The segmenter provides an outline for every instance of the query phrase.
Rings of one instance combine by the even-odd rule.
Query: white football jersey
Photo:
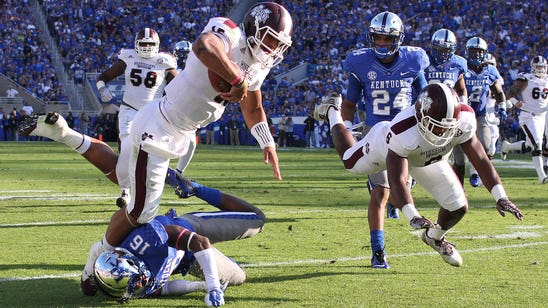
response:
[[[415,118],[415,110],[414,106],[407,108],[398,114],[390,123],[382,139],[386,149],[383,149],[383,153],[388,153],[388,148],[402,157],[406,157],[410,168],[421,167],[426,166],[441,160],[447,160],[453,148],[457,145],[465,142],[469,140],[475,135],[476,127],[476,118],[473,110],[469,105],[461,104],[460,123],[456,133],[452,140],[444,146],[441,147],[432,145],[425,140],[418,132],[417,122]]]
[[[125,75],[125,85],[123,99],[125,103],[138,110],[145,104],[150,102],[155,99],[162,97],[164,88],[166,84],[165,79],[167,69],[177,69],[177,64],[176,60],[172,54],[161,52],[151,58],[141,58],[134,49],[121,49],[118,58],[126,64]]]
[[[162,101],[160,107],[164,115],[169,122],[184,131],[190,130],[194,131],[198,127],[204,127],[208,124],[217,120],[223,115],[225,104],[220,97],[218,92],[212,86],[208,76],[208,69],[197,57],[194,53],[190,51],[184,70],[175,77],[165,88],[166,96]],[[254,59],[248,48],[243,31],[230,19],[222,17],[216,17],[209,20],[202,33],[212,32],[224,42],[225,50],[232,61],[244,72],[249,86],[247,90],[252,91],[259,90],[270,69],[264,67]]]
[[[527,82],[527,86],[521,93],[522,98],[524,103],[521,109],[531,113],[539,114],[548,110],[548,77],[540,78],[530,73],[520,73],[517,79]]]

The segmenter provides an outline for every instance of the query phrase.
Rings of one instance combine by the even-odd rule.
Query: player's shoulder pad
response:
[[[127,49],[123,48],[125,49],[121,49],[118,55],[118,59],[123,61],[126,62],[126,60],[130,59],[131,58],[139,57],[135,50],[136,49]]]
[[[451,59],[454,64],[459,66],[460,67],[465,71],[468,69],[467,60],[463,57],[459,55],[454,54]]]
[[[216,35],[225,40],[229,43],[231,47],[236,46],[241,38],[242,32],[236,23],[230,19],[225,17],[214,17],[209,20],[208,23],[202,32],[203,33],[212,32]]]
[[[174,55],[170,53],[165,52],[161,52],[157,54],[156,58],[157,64],[161,64],[166,66],[166,69],[177,68],[177,61]]]
[[[358,63],[364,59],[368,59],[368,57],[370,57],[374,56],[372,48],[359,48],[361,49],[356,49],[351,51],[347,53],[345,60],[343,62],[343,69],[345,70],[352,71],[352,68]]]
[[[420,70],[424,70],[430,65],[430,61],[428,56],[426,52],[423,48],[414,46],[401,46],[399,50],[401,57],[405,59],[408,63],[418,63],[420,66]]]

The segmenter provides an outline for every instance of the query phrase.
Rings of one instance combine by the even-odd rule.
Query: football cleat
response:
[[[503,160],[507,160],[507,155],[509,151],[509,149],[510,143],[508,141],[504,140],[501,144],[501,159]]]
[[[192,184],[192,181],[183,175],[178,171],[168,167],[167,175],[166,176],[165,183],[169,185],[173,188],[176,195],[180,198],[188,198],[194,196],[197,192],[195,188]]]
[[[19,134],[26,136],[39,136],[46,137],[50,139],[55,141],[59,141],[63,136],[63,130],[69,126],[66,121],[62,116],[55,112],[51,112],[46,115],[35,115],[31,117],[26,119],[19,124],[18,129]]]
[[[212,307],[217,307],[221,306],[225,304],[223,291],[222,291],[218,289],[216,289],[209,291],[205,296],[205,302],[207,306]]]
[[[420,229],[433,228],[435,225],[428,219],[422,216],[414,216],[410,221],[410,226],[415,229]]]
[[[314,118],[319,121],[323,120],[328,121],[328,113],[330,108],[335,108],[335,110],[340,110],[342,103],[342,97],[339,93],[333,92],[329,96],[322,99],[322,103],[315,106],[314,113]]]
[[[390,268],[390,266],[387,261],[383,250],[379,250],[374,253],[371,260],[371,264],[373,268],[388,269]]]
[[[478,174],[472,174],[470,177],[470,183],[472,187],[478,187],[480,186],[480,182],[481,182],[479,177]]]
[[[541,181],[538,182],[541,184],[547,184],[548,182],[548,176],[546,177]]]
[[[397,208],[395,207],[389,202],[387,205],[387,218],[397,219],[401,218],[399,216],[399,212]]]
[[[85,280],[82,276],[81,281],[81,285],[82,293],[87,296],[92,296],[96,295],[97,291],[97,287],[95,286],[94,281],[92,278],[93,277],[89,277],[86,279]]]
[[[444,261],[453,266],[460,267],[463,262],[462,258],[459,253],[456,249],[454,245],[446,241],[445,242],[445,237],[439,240],[434,239],[429,237],[427,234],[428,229],[422,233],[422,238],[423,242],[430,246],[440,254],[444,260]]]
[[[121,195],[117,198],[116,203],[116,205],[120,208],[122,208],[128,205],[130,200],[130,197],[128,192],[124,189],[121,193]]]

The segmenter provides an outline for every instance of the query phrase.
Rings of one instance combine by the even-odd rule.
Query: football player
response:
[[[494,159],[493,158],[496,152],[496,145],[498,140],[500,136],[499,127],[500,123],[500,119],[497,115],[496,100],[492,92],[489,89],[489,93],[486,104],[486,113],[485,118],[490,130],[490,135],[491,137],[487,153],[490,159]],[[483,185],[481,180],[479,176],[473,167],[474,166],[470,166],[470,184],[474,187],[478,187]],[[484,60],[487,65],[492,65],[496,67],[497,63],[495,58],[491,53],[487,53]],[[504,83],[503,78],[500,81],[503,86]]]
[[[428,83],[435,83],[439,82],[444,83],[455,90],[459,96],[462,103],[468,104],[468,95],[464,81],[464,75],[468,68],[466,60],[462,57],[455,54],[457,46],[457,40],[455,34],[451,31],[443,28],[438,30],[432,35],[429,55],[430,61],[430,65],[425,72],[425,76]],[[465,167],[465,155],[458,146],[454,148],[452,155],[453,159],[453,167],[462,183],[464,183]]]
[[[401,46],[405,36],[403,23],[397,15],[391,12],[383,12],[372,18],[367,36],[372,47],[355,50],[349,53],[343,63],[343,70],[349,74],[349,80],[345,98],[342,106],[341,113],[347,127],[351,129],[356,112],[356,107],[363,97],[365,112],[365,133],[378,122],[391,119],[403,109],[412,104],[413,97],[426,85],[424,70],[430,64],[426,52],[421,48],[417,47]],[[371,197],[368,209],[368,220],[371,238],[372,256],[371,263],[374,268],[390,268],[385,256],[384,225],[384,214],[389,195],[389,186],[385,170],[375,174],[369,174],[368,187]],[[389,210],[389,216],[396,218],[397,209]]]
[[[500,120],[505,122],[506,116],[506,99],[502,86],[503,80],[497,68],[485,62],[485,58],[487,53],[487,44],[481,37],[473,37],[466,42],[466,57],[469,70],[465,73],[464,78],[468,94],[468,103],[474,109],[477,121],[477,129],[476,134],[486,153],[488,152],[491,142],[491,132],[489,123],[487,117],[487,104],[491,95],[495,97],[495,102],[498,106]],[[480,178],[474,169],[475,165],[471,165],[470,175],[470,182],[472,186],[478,186]]]
[[[260,209],[239,198],[189,180],[175,170],[168,168],[164,181],[171,186],[180,198],[195,196],[205,201],[209,204],[221,210],[221,212],[188,214],[182,216],[192,227],[186,227],[208,238],[212,243],[250,237],[260,232],[266,220],[265,216]],[[56,113],[49,113],[46,115],[30,117],[21,123],[19,127],[19,133],[23,135],[30,135],[43,136],[65,144],[75,150],[106,175],[108,179],[117,184],[116,168],[118,156],[110,146],[102,141],[82,134],[70,128],[64,118]],[[95,289],[92,278],[93,274],[93,265],[97,256],[105,250],[99,241],[91,247],[86,265],[82,273],[81,286],[84,294],[89,295],[95,294]],[[221,280],[225,281],[230,280],[231,284],[241,284],[246,278],[239,275],[237,279],[231,266],[225,267],[226,263],[218,262],[226,259],[221,253],[213,249],[217,259]]]
[[[508,198],[498,175],[475,134],[476,121],[473,110],[467,105],[461,104],[455,91],[443,83],[434,83],[426,86],[420,93],[414,105],[402,110],[390,122],[385,121],[375,124],[364,138],[357,142],[346,128],[340,110],[342,98],[338,96],[329,99],[315,108],[315,118],[329,121],[335,147],[346,169],[350,172],[360,174],[372,174],[381,170],[387,169],[393,204],[400,209],[414,229],[425,228],[421,239],[439,253],[446,262],[454,266],[462,266],[462,259],[454,245],[445,240],[447,232],[460,221],[468,209],[467,199],[464,190],[447,159],[455,146],[459,145],[478,171],[486,187],[494,197],[498,211],[503,217],[507,211],[520,220],[524,219],[522,213]],[[415,207],[411,193],[407,186],[409,174],[430,193],[441,206],[436,224],[419,214]]]
[[[128,138],[134,117],[138,110],[155,99],[159,99],[163,94],[164,87],[177,75],[177,63],[174,56],[170,53],[160,52],[160,39],[158,33],[150,28],[145,28],[135,35],[135,49],[121,49],[118,55],[118,60],[109,68],[98,76],[96,85],[102,101],[106,103],[112,100],[113,96],[106,83],[122,75],[125,77],[125,87],[118,117],[118,128],[120,162],[117,166],[118,183],[121,189],[121,194],[115,203],[120,207],[127,205],[129,201],[130,180],[129,175],[129,157],[131,148],[122,146],[125,143],[132,143]]]
[[[262,104],[260,87],[271,68],[282,61],[285,52],[291,45],[291,36],[293,32],[293,24],[291,16],[283,6],[272,2],[261,2],[252,6],[246,14],[240,27],[228,18],[218,17],[210,19],[203,31],[193,44],[193,48],[187,60],[185,69],[174,78],[165,88],[165,94],[160,100],[144,105],[135,115],[130,133],[130,156],[129,160],[131,191],[129,204],[115,213],[111,218],[101,245],[102,249],[109,251],[120,245],[129,233],[139,225],[150,222],[157,214],[170,159],[177,158],[188,152],[188,144],[197,129],[217,120],[221,117],[228,101],[238,102],[247,125],[262,149],[264,163],[270,163],[275,179],[282,180],[274,140],[270,131]],[[89,147],[91,141],[81,136],[73,136],[82,143],[75,148]],[[224,80],[226,90],[222,91],[210,78]],[[83,276],[91,274],[83,272]]]
[[[548,178],[544,166],[544,162],[541,156],[542,153],[543,135],[548,135],[548,128],[546,125],[546,113],[548,109],[548,82],[547,71],[548,67],[547,60],[541,56],[535,56],[531,61],[531,73],[526,73],[522,72],[507,91],[508,105],[520,109],[519,119],[519,123],[525,134],[527,140],[510,143],[505,140],[502,144],[502,152],[504,157],[509,151],[516,150],[521,150],[527,147],[531,147],[532,151],[532,159],[533,165],[536,171],[539,183],[544,184],[548,183]],[[517,98],[521,96],[521,101]]]

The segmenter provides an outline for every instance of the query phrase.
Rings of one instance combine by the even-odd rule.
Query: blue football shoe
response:
[[[383,250],[379,250],[374,253],[372,259],[371,258],[371,263],[373,268],[385,269],[389,269],[390,267],[386,259],[385,254]]]
[[[192,184],[192,181],[186,177],[176,170],[172,169],[173,168],[168,168],[167,174],[166,176],[165,183],[169,185],[173,188],[176,195],[180,198],[188,198],[194,196],[197,192],[195,188]]]

